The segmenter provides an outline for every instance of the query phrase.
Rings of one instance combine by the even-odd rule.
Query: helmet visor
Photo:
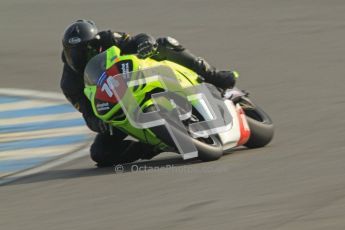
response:
[[[77,72],[82,73],[87,61],[86,59],[87,51],[86,46],[84,45],[78,45],[80,46],[73,47],[69,47],[64,49],[64,54],[67,62],[70,67]]]
[[[89,60],[98,53],[97,49],[92,45],[88,43],[86,44],[80,44],[77,46],[65,48],[64,51],[65,57],[68,64],[71,68],[80,73],[83,74],[84,70],[85,67],[88,61]]]

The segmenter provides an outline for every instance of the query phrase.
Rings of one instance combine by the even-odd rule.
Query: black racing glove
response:
[[[109,133],[110,135],[111,131],[111,128],[110,130],[111,126],[110,125],[101,120],[99,120],[98,125],[100,132],[100,133],[104,133],[102,134],[107,133],[107,134]]]
[[[114,45],[115,45],[114,33],[109,30],[106,31],[102,31],[97,34],[98,36],[98,40],[97,38],[98,45],[104,49],[106,49]]]
[[[138,55],[139,58],[144,59],[152,56],[156,54],[157,52],[158,44],[155,39],[154,40],[151,36],[150,38],[146,40],[139,43],[137,51]]]
[[[85,119],[88,127],[93,131],[102,134],[110,134],[111,136],[112,130],[111,126],[100,119],[94,116],[92,116]]]

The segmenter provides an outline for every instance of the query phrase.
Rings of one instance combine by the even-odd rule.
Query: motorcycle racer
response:
[[[111,127],[95,116],[93,112],[90,104],[83,92],[84,88],[84,84],[83,75],[86,64],[92,57],[114,45],[120,48],[122,54],[137,54],[139,58],[145,59],[149,57],[158,61],[164,60],[168,60],[184,66],[194,71],[205,79],[205,82],[211,83],[220,88],[232,88],[238,76],[237,72],[233,71],[217,71],[216,68],[207,63],[203,58],[197,57],[181,45],[176,39],[169,37],[165,37],[154,39],[151,35],[143,33],[133,36],[123,32],[103,31],[99,31],[93,21],[87,20],[77,20],[66,28],[62,40],[63,47],[62,58],[64,64],[60,87],[64,94],[69,101],[77,110],[81,112],[88,127],[93,131],[98,133],[90,149],[91,157],[99,167],[132,162],[139,159],[150,159],[158,153],[152,146],[142,143],[128,140],[124,140],[127,135],[119,130]]]

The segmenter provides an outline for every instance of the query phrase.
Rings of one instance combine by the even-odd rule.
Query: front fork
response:
[[[243,145],[249,140],[251,132],[245,115],[244,111],[240,105],[238,104],[236,104],[236,109],[239,121],[239,125],[241,136],[240,134],[240,138],[237,144],[237,146]]]
[[[232,124],[231,129],[225,132],[219,133],[218,135],[224,147],[224,150],[230,149],[244,144],[247,142],[250,136],[250,130],[243,110],[239,104],[234,105],[233,101],[229,100],[225,100],[224,102],[228,110],[232,117]]]

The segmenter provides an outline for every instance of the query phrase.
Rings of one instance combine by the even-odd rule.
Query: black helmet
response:
[[[98,42],[97,42],[100,38],[98,34],[98,30],[94,22],[89,20],[77,20],[66,28],[62,39],[64,54],[67,64],[74,70],[82,74],[89,59],[98,53]]]

